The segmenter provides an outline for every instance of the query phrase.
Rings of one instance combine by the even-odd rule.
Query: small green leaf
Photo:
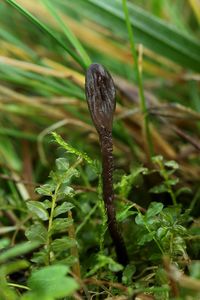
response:
[[[141,167],[139,167],[131,171],[131,174],[127,175],[123,175],[120,182],[117,185],[116,183],[116,188],[119,188],[119,194],[123,197],[127,197],[130,191],[133,186],[140,186],[142,182],[142,175],[146,174],[147,170],[148,169]]]
[[[60,196],[64,196],[73,197],[75,193],[73,188],[69,186],[65,185],[67,184],[62,184],[59,190],[59,194]]]
[[[175,224],[173,229],[175,230],[173,231],[180,235],[182,236],[187,234],[187,229],[181,225],[176,224],[176,226]]]
[[[57,253],[64,251],[70,248],[75,246],[76,244],[76,240],[68,237],[62,237],[64,238],[56,239],[51,243],[52,250],[56,252]]]
[[[178,189],[175,194],[176,196],[177,197],[184,193],[185,194],[192,194],[192,190],[188,187],[182,187]]]
[[[55,217],[63,213],[65,213],[71,210],[74,206],[72,203],[68,202],[66,202],[62,203],[63,204],[57,206],[54,211],[54,217]]]
[[[79,173],[78,170],[74,168],[70,168],[67,172],[67,177],[65,178],[69,180],[68,181],[73,177],[79,177]]]
[[[51,184],[46,184],[42,185],[42,186],[35,189],[38,194],[47,196],[51,196],[53,191],[54,191],[55,187]]]
[[[123,268],[124,267],[120,264],[115,262],[116,263],[112,263],[108,264],[109,271],[110,270],[113,272],[118,272],[122,270]]]
[[[48,209],[52,207],[52,202],[50,200],[46,199],[43,201],[43,205],[44,204],[46,209]]]
[[[56,159],[56,166],[58,170],[62,171],[66,171],[69,167],[69,163],[67,159],[65,158],[60,158]]]
[[[147,218],[151,218],[155,216],[160,213],[163,209],[163,204],[158,202],[152,202],[149,207],[146,214]]]
[[[163,156],[159,155],[157,156],[152,157],[152,161],[154,164],[158,164],[158,165],[162,164],[163,160]]]
[[[44,204],[42,202],[34,201],[28,201],[27,204],[27,206],[30,212],[34,213],[38,218],[44,221],[48,220],[49,219],[49,215],[46,209]]]
[[[66,171],[65,169],[65,171],[61,170],[51,171],[49,176],[50,176],[55,184],[59,183],[57,182],[64,183],[69,183],[72,177],[77,177],[79,176],[79,172],[75,169],[74,168],[70,168]]]
[[[59,260],[59,263],[69,266],[71,266],[78,262],[77,257],[67,254],[67,257],[63,259]]]
[[[146,216],[144,216],[140,213],[139,212],[135,219],[136,224],[139,225],[143,225],[144,227],[145,223],[145,219],[144,221],[145,217]]]
[[[41,251],[35,252],[34,253],[32,259],[31,257],[31,261],[39,265],[48,265],[49,261],[49,255],[48,250],[43,248]]]
[[[151,193],[158,194],[168,192],[168,187],[164,184],[166,183],[162,183],[162,184],[152,187],[149,191]]]
[[[174,186],[175,185],[179,182],[179,178],[172,178],[174,179],[170,179],[164,182],[169,186]]]
[[[154,231],[148,233],[147,234],[143,234],[142,237],[141,236],[138,242],[139,245],[143,245],[147,243],[148,242],[152,241],[154,237],[155,233]]]
[[[28,280],[28,286],[29,286],[31,290],[31,294],[37,295],[39,300],[40,299],[56,299],[72,295],[79,287],[79,286],[76,281],[72,278],[68,276],[66,276],[66,274],[69,270],[70,269],[66,266],[62,265],[52,265],[54,266],[49,266],[33,272]]]
[[[156,233],[156,237],[157,236],[159,240],[163,239],[166,235],[169,229],[168,227],[163,226],[159,228],[158,229]]]
[[[165,166],[171,168],[175,170],[177,170],[179,167],[178,163],[175,161],[168,161],[164,163]]]
[[[108,267],[111,271],[116,272],[117,272],[123,269],[123,266],[120,264],[116,262],[110,257],[102,255],[100,255],[98,256],[98,260],[102,265],[106,266],[104,265],[108,265]]]
[[[31,241],[36,241],[41,244],[45,244],[47,239],[47,229],[40,223],[36,223],[38,224],[34,224],[29,227],[28,228],[25,233],[26,237]]]
[[[173,240],[173,250],[175,254],[180,255],[186,255],[186,245],[184,239],[180,236],[176,236]]]
[[[133,264],[128,264],[130,265],[126,266],[123,272],[122,282],[126,285],[131,285],[133,281],[132,277],[136,271],[136,266]]]
[[[66,231],[73,223],[73,220],[72,220],[68,218],[58,218],[54,220],[53,221],[51,230],[51,234],[52,234],[59,231],[60,232]]]
[[[98,270],[107,266],[111,271],[116,272],[121,271],[123,268],[124,267],[120,264],[114,261],[111,257],[102,255],[98,255],[97,257],[97,261],[94,266],[86,275],[86,277],[91,276],[97,272]]]
[[[131,208],[134,207],[134,204],[130,205],[126,206],[128,207],[123,208],[123,211],[119,212],[117,215],[117,220],[120,222],[124,221],[126,219],[130,216],[135,214],[137,213],[132,210],[131,212]]]

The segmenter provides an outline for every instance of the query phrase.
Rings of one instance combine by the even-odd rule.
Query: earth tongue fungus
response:
[[[102,159],[102,171],[103,193],[103,197],[107,215],[107,222],[109,231],[114,244],[117,256],[118,262],[125,266],[128,262],[128,257],[125,245],[116,220],[116,212],[114,202],[113,179],[113,157],[112,150],[113,152],[112,131],[113,116],[116,104],[115,95],[115,87],[112,78],[106,69],[102,65],[94,63],[88,68],[86,76],[86,83],[85,87],[87,100],[90,113],[94,124],[98,133],[101,147]]]

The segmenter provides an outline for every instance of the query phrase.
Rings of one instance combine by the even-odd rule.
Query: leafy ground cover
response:
[[[73,1],[53,0],[3,0],[0,4],[1,25],[0,30],[0,205],[0,300],[109,299],[178,299],[182,300],[200,299],[200,219],[199,155],[200,147],[200,100],[199,96],[200,48],[199,38],[200,8],[198,0],[183,1],[159,0],[140,1],[100,0],[79,0]],[[129,258],[129,264],[125,266],[119,264],[107,227],[107,219],[102,198],[101,157],[98,137],[90,117],[85,96],[85,72],[92,62],[103,64],[111,73],[115,83],[117,94],[117,103],[113,126],[114,157],[115,167],[113,180],[118,223],[125,242]]]

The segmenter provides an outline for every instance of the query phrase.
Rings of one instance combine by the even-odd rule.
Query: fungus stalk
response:
[[[90,113],[94,124],[98,133],[101,147],[102,159],[102,171],[103,193],[103,198],[107,216],[107,221],[109,232],[115,247],[118,262],[125,266],[128,262],[128,257],[126,249],[116,218],[116,210],[114,204],[113,177],[113,151],[112,132],[113,116],[116,104],[115,95],[115,89],[113,81],[107,70],[101,64],[92,64],[87,71],[85,88],[86,92],[86,96]]]

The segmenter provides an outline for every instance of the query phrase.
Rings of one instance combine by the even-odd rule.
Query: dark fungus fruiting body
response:
[[[85,89],[86,91],[86,96],[90,113],[94,124],[98,133],[101,146],[102,160],[102,170],[103,192],[104,203],[106,208],[108,228],[116,250],[118,262],[124,265],[128,264],[128,257],[125,245],[116,220],[116,212],[114,204],[113,177],[113,157],[112,150],[113,152],[112,131],[113,116],[116,104],[115,95],[115,87],[112,78],[106,69],[102,65],[94,63],[87,69]]]

